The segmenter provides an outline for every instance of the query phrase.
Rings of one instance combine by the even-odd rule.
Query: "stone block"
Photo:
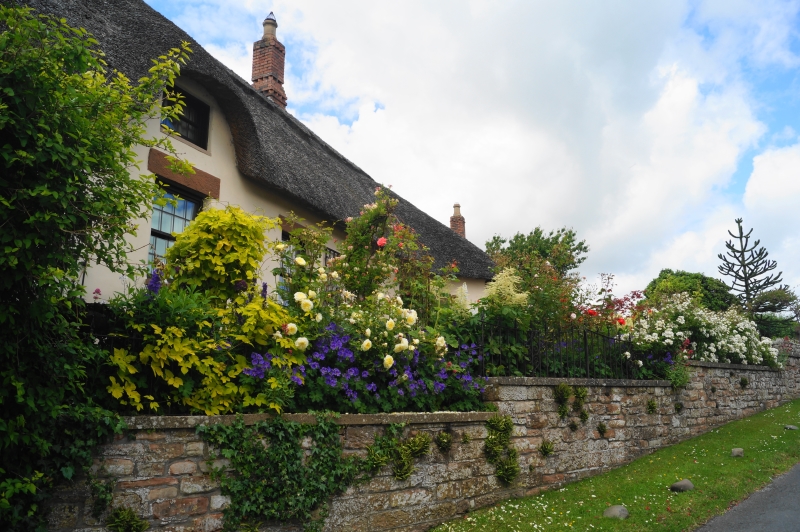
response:
[[[121,490],[130,490],[142,488],[150,488],[160,486],[170,486],[168,485],[177,486],[178,484],[178,480],[170,477],[157,477],[159,478],[154,478],[131,481],[122,481],[117,484],[117,488]]]
[[[194,524],[194,531],[199,532],[217,532],[223,530],[224,523],[223,514],[219,513],[211,514],[195,519]]]
[[[185,444],[185,456],[204,456],[206,448],[206,444],[203,442],[190,442]]]
[[[197,470],[197,465],[194,461],[184,461],[176,462],[170,465],[169,470],[170,474],[173,475],[194,474]]]
[[[184,450],[184,444],[180,443],[156,443],[154,444],[149,444],[149,451],[147,454],[148,461],[161,461],[173,459],[183,456]]]
[[[345,439],[345,447],[349,449],[365,449],[374,443],[375,436],[383,434],[383,428],[378,426],[350,426],[346,428]]]
[[[173,486],[169,486],[165,487],[157,488],[149,490],[148,499],[150,500],[169,499],[177,497],[178,493],[177,487]]]
[[[159,477],[165,475],[166,463],[164,462],[145,462],[136,464],[136,476],[141,477]]]
[[[208,510],[210,500],[206,497],[191,497],[193,498],[172,499],[152,504],[153,516],[157,519],[162,519],[177,516],[183,516],[205,514]]]
[[[226,471],[230,471],[232,470],[229,459],[217,459],[212,461],[211,467],[210,468],[207,461],[203,461],[199,462],[199,468],[201,472],[206,473],[210,472],[212,468],[215,470],[219,469],[223,469]]]
[[[181,480],[180,489],[183,494],[192,494],[203,493],[215,490],[219,487],[218,483],[205,476],[193,476],[191,477],[186,477]]]
[[[393,492],[390,496],[390,506],[393,508],[415,506],[419,504],[426,503],[433,500],[433,493],[431,490],[423,489],[412,489]]]
[[[162,432],[140,431],[136,431],[133,435],[136,441],[153,441],[164,440],[166,437],[166,433]]]
[[[98,476],[107,477],[121,477],[132,476],[134,469],[134,463],[132,460],[124,458],[108,458],[100,462],[96,472]]]
[[[47,521],[50,529],[74,528],[77,524],[79,508],[77,504],[58,504],[50,507],[47,516]]]

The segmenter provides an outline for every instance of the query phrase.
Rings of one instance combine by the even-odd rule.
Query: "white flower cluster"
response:
[[[689,339],[688,349],[693,351],[692,359],[713,362],[766,365],[778,366],[778,350],[772,347],[772,341],[767,338],[761,338],[754,322],[747,319],[736,309],[721,312],[704,309],[694,305],[687,293],[673,295],[661,308],[645,311],[644,315],[635,321],[629,338],[634,344],[644,349],[652,349],[668,351],[676,355],[680,347]]]

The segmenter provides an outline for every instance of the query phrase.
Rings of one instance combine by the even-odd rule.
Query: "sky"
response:
[[[800,286],[800,236],[796,224],[800,191],[800,0],[608,1],[454,0],[389,2],[382,0],[145,0],[243,78],[250,81],[253,42],[261,38],[263,18],[272,10],[279,24],[277,36],[286,47],[286,89],[289,111],[356,165],[446,225],[456,202],[460,202],[468,239],[483,249],[488,238],[564,227],[573,228],[591,249],[580,273],[592,281],[601,273],[615,274],[618,294],[645,287],[664,267],[716,275],[719,258],[738,217],[769,252],[790,287]]]

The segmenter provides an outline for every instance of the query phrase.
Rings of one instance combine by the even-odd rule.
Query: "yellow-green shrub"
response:
[[[265,232],[280,226],[278,220],[248,213],[237,207],[229,206],[224,209],[209,209],[204,211],[177,237],[174,245],[167,251],[166,260],[172,270],[172,284],[198,289],[222,300],[232,299],[239,292],[254,282],[261,262],[266,252]]]

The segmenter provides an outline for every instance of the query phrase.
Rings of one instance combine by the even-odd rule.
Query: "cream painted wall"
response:
[[[177,137],[173,137],[172,143],[178,155],[187,160],[196,167],[220,179],[220,200],[207,198],[203,208],[223,208],[229,205],[238,206],[249,212],[274,218],[292,212],[312,224],[323,221],[309,212],[249,180],[238,172],[233,140],[226,120],[216,101],[198,83],[180,77],[175,84],[209,105],[211,111],[210,116],[208,150],[203,150]],[[93,265],[86,270],[84,285],[87,289],[87,299],[91,300],[93,290],[100,288],[103,300],[108,300],[114,293],[123,291],[125,284],[130,282],[111,272],[103,266]],[[127,256],[132,264],[145,264],[147,259],[150,235],[150,220],[139,220],[137,235],[128,238],[135,250]],[[485,281],[476,279],[463,279],[452,287],[453,294],[465,281],[468,285],[469,297],[474,301],[483,295]],[[147,174],[148,148],[136,147],[136,153],[141,162],[139,170],[134,168],[130,171],[136,175]],[[275,261],[268,258],[262,266],[261,278],[274,287],[275,281],[270,271],[278,265]],[[158,120],[154,119],[148,123],[148,134],[154,138],[164,136]],[[327,246],[336,250],[336,242],[344,238],[344,233],[336,229]],[[278,229],[267,232],[266,238],[276,240],[282,238]]]

